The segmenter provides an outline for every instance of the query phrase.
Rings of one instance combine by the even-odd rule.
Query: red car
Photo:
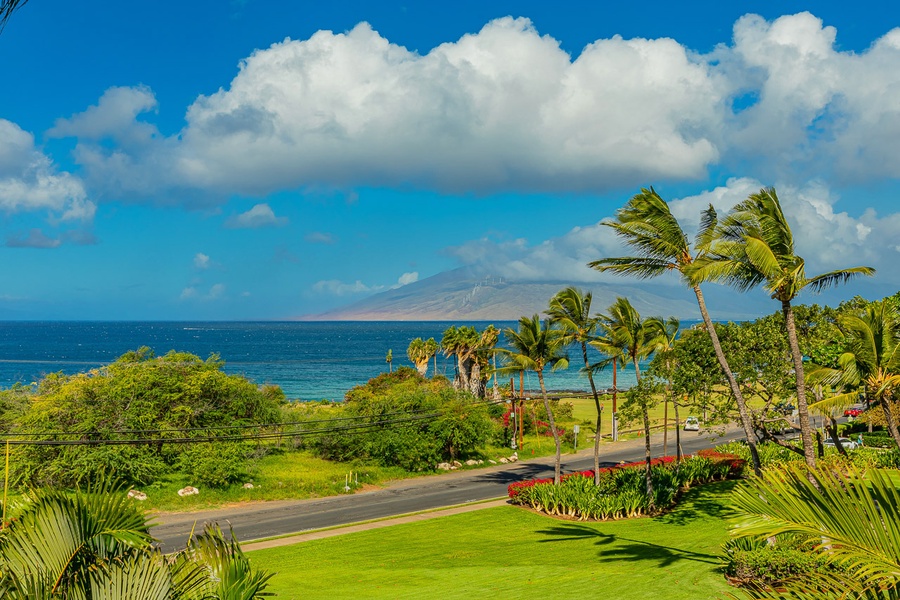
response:
[[[860,415],[863,411],[864,410],[856,408],[852,408],[844,411],[844,416],[847,417],[856,417]]]

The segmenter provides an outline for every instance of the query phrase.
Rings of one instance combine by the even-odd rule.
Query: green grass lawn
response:
[[[719,569],[718,549],[727,536],[723,502],[735,483],[723,482],[690,491],[674,511],[661,517],[608,522],[588,523],[557,520],[511,506],[480,511],[248,553],[258,567],[277,573],[271,584],[279,598],[438,598],[442,600],[478,598],[590,598],[692,600],[720,597],[729,589]]]

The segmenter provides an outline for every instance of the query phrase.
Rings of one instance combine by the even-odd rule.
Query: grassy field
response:
[[[719,546],[727,538],[724,501],[735,483],[723,482],[691,490],[674,511],[661,517],[597,523],[585,523],[557,520],[514,507],[494,508],[412,524],[401,525],[249,553],[253,563],[276,574],[271,589],[281,598],[439,598],[443,600],[497,597],[559,599],[602,596],[624,600],[641,599],[694,600],[720,597],[729,589],[719,569]]]

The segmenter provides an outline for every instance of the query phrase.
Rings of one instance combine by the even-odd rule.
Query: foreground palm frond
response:
[[[886,470],[873,469],[863,473],[851,468],[844,472],[826,468],[809,471],[799,465],[768,470],[734,491],[733,500],[738,515],[734,536],[763,539],[782,534],[797,534],[821,540],[814,551],[822,553],[827,563],[835,567],[830,579],[819,574],[785,583],[785,589],[794,595],[772,596],[770,591],[749,589],[748,593],[754,598],[775,597],[896,598],[900,579],[900,491]],[[827,590],[839,590],[841,594],[833,595]]]

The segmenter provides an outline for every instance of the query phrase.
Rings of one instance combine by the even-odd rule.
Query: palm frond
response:
[[[833,287],[844,284],[859,276],[871,276],[875,274],[875,269],[870,267],[861,266],[852,268],[837,270],[818,275],[808,280],[806,285],[815,293]]]
[[[808,470],[801,466],[794,465],[770,469],[735,490],[731,498],[738,514],[734,536],[762,539],[786,533],[792,533],[825,540],[818,548],[824,558],[846,574],[847,581],[862,582],[866,588],[895,587],[900,583],[900,491],[887,471],[872,468],[863,475],[850,466],[846,473],[826,468]]]

